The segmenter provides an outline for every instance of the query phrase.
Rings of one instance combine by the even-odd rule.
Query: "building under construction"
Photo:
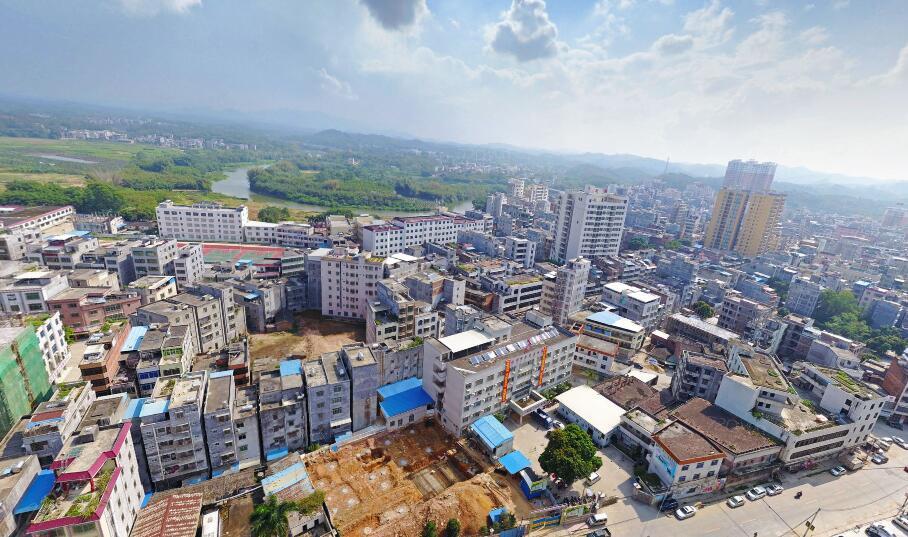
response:
[[[31,412],[35,405],[48,399],[51,393],[51,388],[48,378],[38,338],[32,326],[0,328],[0,436],[5,435],[18,420]]]

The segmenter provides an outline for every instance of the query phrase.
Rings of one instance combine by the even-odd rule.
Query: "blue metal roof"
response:
[[[513,439],[513,434],[493,416],[484,416],[475,421],[471,426],[471,430],[478,435],[488,448],[493,450],[505,443],[507,441]]]
[[[262,479],[261,483],[265,496],[275,494],[293,485],[300,484],[306,493],[311,495],[315,490],[310,479],[304,463],[301,461],[290,466],[272,475]]]
[[[586,320],[589,321],[629,331],[636,332],[644,330],[642,326],[629,319],[628,319],[609,311],[601,311],[588,316]]]
[[[55,473],[51,470],[41,470],[33,479],[28,488],[14,509],[13,514],[18,515],[22,513],[33,512],[38,510],[44,500],[50,494],[55,482]]]
[[[61,417],[56,417],[34,422],[30,422],[26,424],[25,429],[28,430],[43,425],[52,423],[63,422],[65,418]]]
[[[380,387],[377,391],[378,394],[381,398],[386,399],[392,396],[422,385],[421,379],[417,377],[413,377]]]
[[[124,419],[133,419],[140,416],[142,408],[148,399],[146,398],[139,398],[135,399],[131,399],[126,410],[124,415]]]
[[[144,417],[166,413],[169,409],[170,399],[165,399],[161,400],[146,400],[140,411],[139,417]]]
[[[147,506],[151,499],[154,493],[152,492],[147,492],[143,497],[142,503],[141,503],[140,507],[143,508]]]
[[[505,507],[500,507],[491,510],[488,515],[489,519],[492,523],[498,522],[501,517],[508,512]]]
[[[288,360],[280,361],[280,376],[287,376],[299,374],[302,374],[302,369],[301,360],[297,359],[292,359]]]
[[[148,330],[148,326],[136,326],[131,328],[121,349],[121,352],[130,352],[138,350]]]
[[[210,379],[214,379],[216,378],[233,376],[233,370],[225,370],[227,371],[212,372],[209,376]]]
[[[399,392],[385,398],[379,405],[386,418],[402,414],[427,405],[434,401],[431,397],[422,387],[420,382],[416,386],[404,391]],[[394,384],[399,384],[407,380]]]
[[[510,474],[513,475],[518,473],[523,469],[531,467],[531,461],[519,451],[515,450],[505,455],[498,460]]]

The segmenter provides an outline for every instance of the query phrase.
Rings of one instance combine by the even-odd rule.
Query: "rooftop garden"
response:
[[[65,399],[69,394],[74,392],[78,393],[79,391],[85,384],[84,382],[73,382],[75,383],[62,384],[58,385],[58,389],[57,394],[59,399]]]
[[[34,522],[45,522],[70,517],[76,517],[86,520],[90,519],[95,513],[100,505],[101,499],[105,492],[116,469],[116,464],[110,459],[94,478],[94,485],[92,489],[92,480],[86,481],[81,489],[74,488],[64,492],[61,488],[54,492],[43,501],[38,513],[35,517]]]

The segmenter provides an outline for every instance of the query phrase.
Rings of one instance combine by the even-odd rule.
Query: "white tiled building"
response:
[[[557,219],[552,255],[555,260],[562,261],[582,256],[591,259],[606,256],[614,256],[618,255],[628,204],[628,199],[603,189],[587,186],[585,191],[561,192],[555,202],[555,212]]]
[[[485,231],[485,221],[469,219],[461,215],[449,214],[442,214],[429,216],[398,217],[386,224],[363,226],[363,250],[371,251],[374,255],[385,256],[404,251],[406,247],[421,245],[425,243],[435,243],[444,244],[456,242],[459,230],[470,230]]]
[[[552,317],[555,323],[563,325],[567,324],[569,316],[581,309],[591,265],[590,261],[583,258],[569,259],[564,265],[553,272],[545,275],[542,298],[540,306],[543,313]]]
[[[174,272],[178,283],[181,288],[194,283],[201,278],[204,268],[204,260],[202,248],[200,244],[188,244],[179,248],[176,258],[174,260]]]
[[[656,329],[661,320],[660,311],[661,302],[659,296],[645,291],[637,287],[620,282],[612,282],[604,285],[602,298],[603,302],[616,307],[616,313],[643,326],[649,331]]]
[[[50,315],[41,325],[36,327],[36,331],[44,360],[50,384],[56,383],[65,368],[67,363],[71,356],[59,310]]]
[[[369,252],[349,253],[341,248],[321,258],[321,315],[344,318],[365,319],[368,303],[377,299],[377,283],[384,278],[384,258],[374,256]]]
[[[249,220],[247,207],[242,205],[235,208],[224,207],[222,204],[206,202],[198,203],[188,206],[177,205],[168,199],[156,207],[156,217],[160,237],[194,241],[233,242],[239,243],[244,241],[244,228]]]

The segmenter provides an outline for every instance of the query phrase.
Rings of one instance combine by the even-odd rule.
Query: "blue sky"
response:
[[[751,157],[821,170],[892,179],[908,179],[904,161],[908,137],[908,1],[818,0],[813,2],[769,0],[500,0],[439,2],[431,0],[78,0],[0,0],[0,93],[171,110],[232,111],[272,116],[300,111],[319,113],[366,131],[406,133],[415,136],[472,143],[495,142],[555,150],[630,153],[689,162],[718,162]]]

